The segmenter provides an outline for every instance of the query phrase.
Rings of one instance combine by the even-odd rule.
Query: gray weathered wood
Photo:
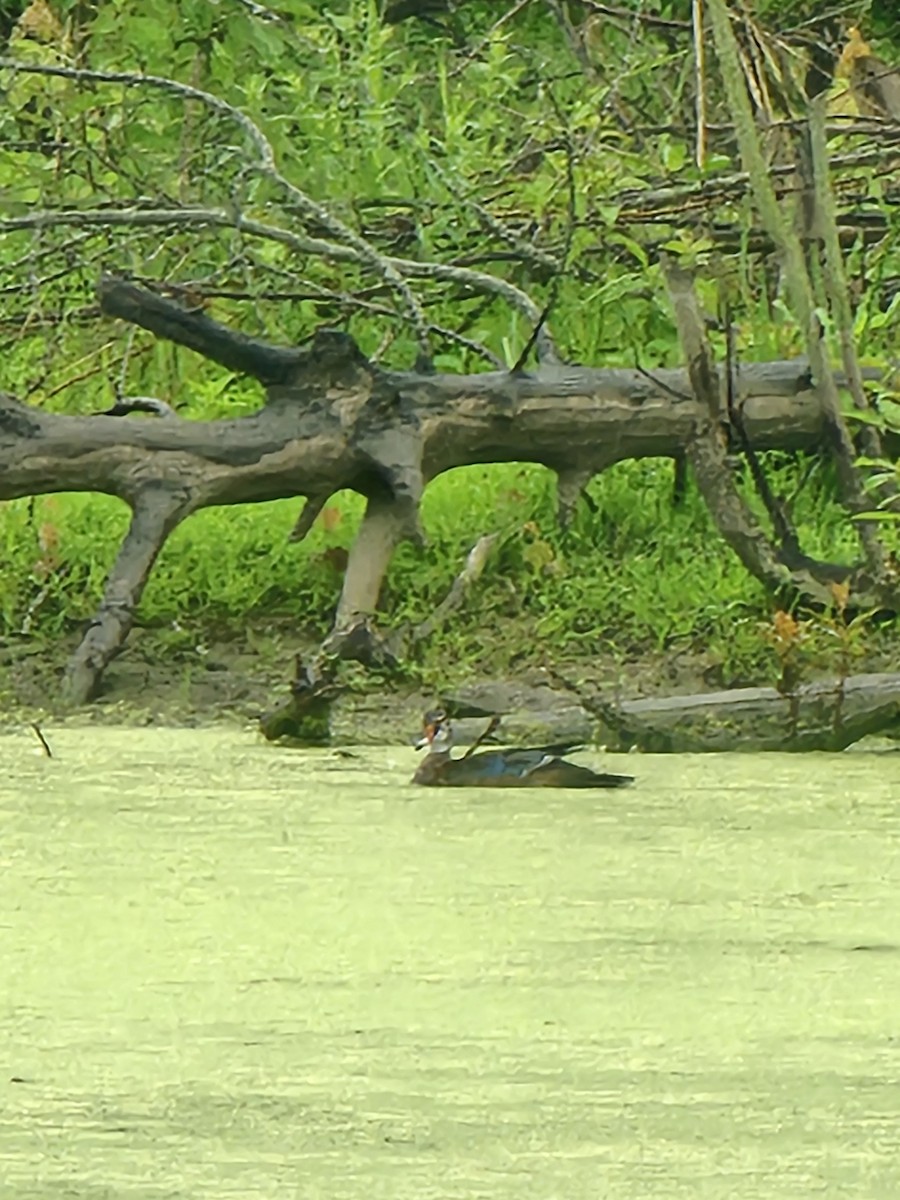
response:
[[[785,696],[772,687],[746,688],[687,696],[645,698],[597,707],[609,732],[608,745],[620,749],[635,747],[650,752],[760,751],[840,751],[866,736],[900,729],[900,674],[863,674],[801,685],[793,695]]]
[[[308,497],[312,517],[333,493],[350,488],[369,498],[368,516],[350,553],[335,636],[369,627],[385,569],[399,539],[419,536],[418,507],[426,483],[448,469],[472,463],[518,461],[544,464],[560,477],[560,514],[565,519],[592,476],[623,459],[678,455],[695,435],[699,409],[686,371],[673,369],[654,372],[547,364],[533,373],[495,372],[469,376],[433,375],[383,370],[368,361],[348,336],[324,330],[301,348],[274,347],[230,330],[207,317],[122,280],[105,279],[99,292],[102,308],[263,382],[267,394],[259,411],[239,419],[195,421],[172,415],[157,419],[53,414],[0,393],[0,500],[65,491],[95,491],[120,497],[135,514],[128,538],[110,576],[104,601],[67,673],[68,698],[81,703],[95,692],[105,667],[124,641],[155,557],[179,520],[204,507],[295,497]],[[739,369],[736,382],[746,435],[756,448],[813,448],[822,430],[821,407],[803,360],[748,364]],[[785,565],[783,585],[804,586]],[[298,536],[313,523],[300,518]]]

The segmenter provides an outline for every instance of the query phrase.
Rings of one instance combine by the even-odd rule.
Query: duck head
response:
[[[442,709],[434,709],[425,713],[423,719],[423,735],[416,743],[416,749],[421,749],[427,746],[432,754],[445,754],[450,752],[453,744],[452,728],[446,712]]]

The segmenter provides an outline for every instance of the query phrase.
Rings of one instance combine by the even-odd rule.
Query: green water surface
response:
[[[51,730],[54,759],[42,758],[30,731],[0,736],[0,1198],[413,1200],[687,1198],[900,1197],[900,753],[583,759],[638,776],[629,792],[427,790],[408,787],[413,750],[361,751],[358,758],[264,747],[248,731]]]

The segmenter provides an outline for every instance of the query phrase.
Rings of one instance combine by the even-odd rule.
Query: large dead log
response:
[[[840,751],[869,735],[900,731],[900,674],[864,674],[806,684],[786,695],[771,687],[746,688],[687,696],[664,697],[591,705],[608,730],[610,748],[627,749],[635,747],[648,752],[769,751]]]
[[[351,553],[338,612],[336,639],[370,619],[391,553],[399,539],[419,536],[418,507],[424,484],[447,469],[472,463],[518,461],[540,463],[558,473],[561,517],[565,518],[589,478],[622,459],[677,455],[690,444],[698,422],[698,407],[686,371],[643,371],[552,365],[531,373],[494,372],[470,376],[428,375],[383,370],[367,361],[349,336],[325,330],[301,348],[281,348],[237,334],[207,317],[124,281],[106,279],[99,290],[102,308],[263,382],[268,392],[261,410],[240,420],[192,421],[173,416],[133,420],[108,415],[70,416],[49,413],[0,394],[0,499],[67,491],[96,491],[120,497],[134,511],[131,529],[111,573],[100,611],[70,665],[66,693],[76,703],[93,695],[105,668],[126,637],[152,564],[173,527],[202,507],[305,496],[311,509],[297,527],[301,536],[330,495],[347,487],[368,497],[367,513]],[[813,448],[821,437],[822,413],[804,360],[744,365],[735,375],[746,437],[758,448]],[[784,583],[791,584],[792,572],[784,566]]]
[[[442,704],[455,717],[476,718],[503,717],[501,734],[508,733],[512,742],[599,739],[609,750],[666,753],[789,751],[840,751],[869,735],[900,736],[900,674],[862,674],[804,684],[787,693],[772,687],[739,688],[710,693],[610,701],[610,685],[599,687],[571,680],[554,671],[549,673],[555,687],[479,680],[441,697]],[[461,721],[462,735],[475,733],[477,720]]]

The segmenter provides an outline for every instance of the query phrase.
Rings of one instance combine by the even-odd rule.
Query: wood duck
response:
[[[474,753],[499,724],[499,718],[494,718],[485,731],[461,759],[452,759],[453,737],[451,724],[444,710],[437,709],[425,713],[423,735],[416,744],[417,748],[429,747],[428,754],[412,778],[412,783],[424,786],[610,788],[626,786],[633,782],[633,777],[599,772],[567,761],[560,756],[574,749],[572,742],[529,749],[502,749]]]

